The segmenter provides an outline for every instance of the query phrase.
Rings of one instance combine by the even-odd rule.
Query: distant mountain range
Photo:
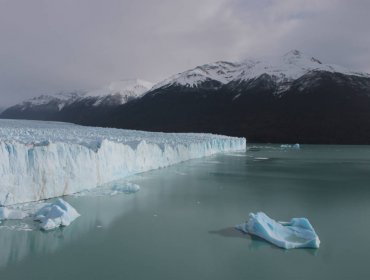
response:
[[[1,116],[7,118],[17,118],[47,120],[64,120],[66,117],[66,111],[74,110],[72,108],[81,108],[80,114],[84,114],[84,110],[100,111],[100,110],[118,106],[140,97],[153,87],[153,84],[149,82],[137,79],[132,79],[128,80],[125,80],[113,82],[103,88],[91,91],[82,91],[62,92],[52,95],[42,95],[22,102],[5,110]],[[69,118],[69,120],[74,121],[73,119]]]
[[[66,121],[87,125],[103,126],[158,131],[191,132],[207,132],[245,137],[252,142],[306,143],[370,144],[370,74],[351,71],[336,65],[325,64],[315,58],[307,56],[296,50],[269,61],[255,60],[247,60],[239,62],[231,62],[221,61],[200,66],[173,76],[155,85],[141,80],[120,81],[98,91],[63,93],[53,96],[40,96],[9,108],[2,113],[0,117]]]

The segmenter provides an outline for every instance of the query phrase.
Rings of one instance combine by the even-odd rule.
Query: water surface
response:
[[[5,226],[13,226],[8,222],[0,227],[0,279],[206,279],[370,279],[370,269],[368,263],[370,256],[370,146],[317,146],[303,145],[301,150],[281,149],[277,146],[261,146],[245,153],[219,155],[203,159],[190,161],[164,169],[141,174],[129,180],[141,186],[140,192],[131,195],[70,197],[66,198],[82,215],[69,227],[51,232],[9,230]],[[263,211],[277,220],[288,220],[292,217],[308,217],[321,239],[321,249],[282,250],[263,241],[238,232],[233,227],[247,218],[249,212]]]

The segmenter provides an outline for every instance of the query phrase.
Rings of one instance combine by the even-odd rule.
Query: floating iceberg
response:
[[[41,208],[35,215],[35,220],[42,222],[40,226],[42,230],[51,230],[63,226],[67,226],[80,216],[79,214],[72,206],[62,199],[57,199],[54,203],[50,203]]]
[[[289,145],[291,144],[282,144],[280,147],[280,148],[285,149],[290,149],[288,148],[296,149],[300,149],[300,144],[296,143],[298,144]]]
[[[251,213],[249,215],[249,220],[245,223],[236,226],[236,228],[246,233],[257,236],[266,240],[279,247],[287,249],[300,248],[319,248],[320,240],[310,222],[305,218],[294,218],[289,222],[278,222],[268,217],[264,212],[259,212],[255,214]]]
[[[190,159],[199,158],[222,152],[230,152],[246,149],[246,139],[208,134],[182,133],[158,133],[106,128],[85,127],[66,123],[33,121],[0,120],[0,206],[39,200],[71,194],[103,185],[109,182],[119,180],[133,174],[164,167]]]
[[[254,160],[258,161],[269,160],[269,158],[265,157],[254,157]]]
[[[109,183],[100,187],[89,190],[86,190],[75,194],[73,195],[77,197],[86,196],[113,196],[121,194],[132,194],[137,192],[140,190],[140,186],[136,184],[134,184],[130,182],[123,182],[117,181],[119,182],[115,182]]]
[[[113,196],[114,195],[122,193],[125,194],[130,194],[138,192],[140,190],[140,186],[136,184],[131,183],[128,183],[124,184],[115,184],[111,187],[112,191],[112,192],[109,194]]]
[[[7,208],[8,207],[0,207],[0,220],[19,220],[24,219],[27,215],[26,213],[20,210]]]

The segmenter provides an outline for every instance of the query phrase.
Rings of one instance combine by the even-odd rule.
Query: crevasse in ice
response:
[[[249,220],[245,223],[236,226],[236,228],[246,233],[257,236],[279,247],[287,249],[300,248],[319,248],[320,242],[319,238],[309,221],[305,218],[294,218],[289,222],[278,222],[272,219],[262,212],[255,213],[249,213]]]
[[[121,179],[127,176],[141,172],[164,167],[187,160],[211,155],[221,152],[227,152],[246,149],[246,139],[207,134],[181,133],[158,133],[106,128],[85,127],[66,123],[32,121],[0,120],[0,205],[8,205],[25,202],[34,201],[70,194],[97,187],[109,182]]]

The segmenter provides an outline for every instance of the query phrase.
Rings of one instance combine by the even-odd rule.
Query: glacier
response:
[[[320,242],[319,238],[308,219],[304,218],[292,218],[290,222],[278,222],[272,219],[262,212],[255,213],[249,213],[249,220],[245,223],[236,226],[237,229],[242,231],[242,232],[257,236],[277,246],[285,249],[302,248],[319,248]]]
[[[87,127],[66,123],[17,120],[0,120],[0,206],[5,206],[20,203],[40,200],[72,194],[97,187],[113,181],[118,180],[134,174],[164,167],[184,161],[207,156],[222,152],[228,152],[246,150],[246,139],[218,135],[189,133],[160,133],[107,128]]]

